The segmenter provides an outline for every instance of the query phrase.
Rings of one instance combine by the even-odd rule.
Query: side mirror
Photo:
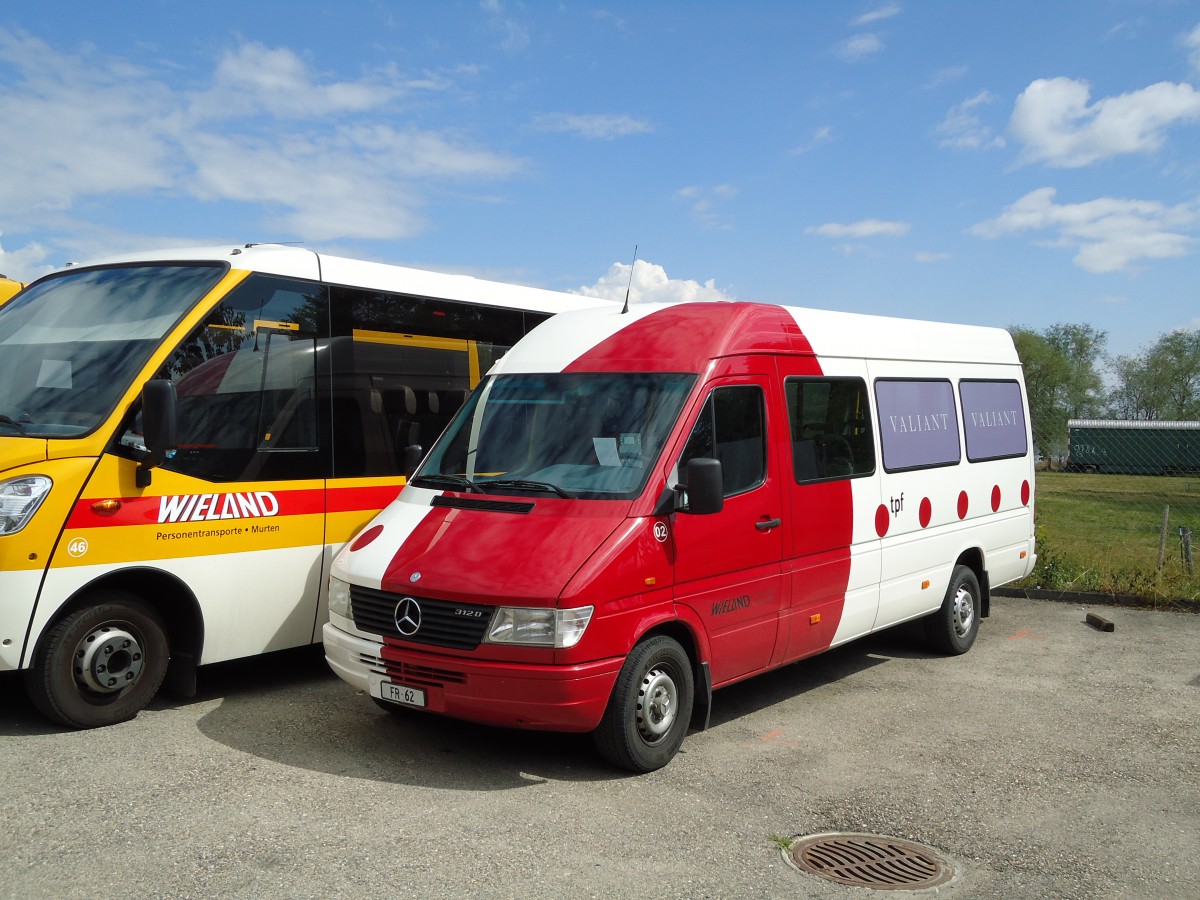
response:
[[[687,478],[687,485],[677,488],[677,508],[682,512],[697,515],[706,515],[720,512],[723,508],[723,480],[722,465],[720,461],[712,458],[695,458],[688,461],[686,470]]]
[[[411,477],[418,467],[423,458],[424,453],[421,445],[417,444],[413,444],[404,448],[403,455],[403,469],[406,479]]]
[[[147,455],[139,464],[135,478],[136,485],[140,488],[148,487],[151,482],[151,470],[164,462],[168,452],[177,448],[177,407],[174,383],[166,379],[156,379],[147,382],[142,389],[142,422],[144,443],[147,449]]]

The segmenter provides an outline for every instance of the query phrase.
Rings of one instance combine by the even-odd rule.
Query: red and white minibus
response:
[[[602,756],[634,772],[656,769],[672,759],[691,723],[705,727],[713,690],[896,624],[924,617],[932,645],[949,654],[966,653],[989,609],[989,588],[1022,577],[1034,566],[1033,468],[1027,400],[1018,357],[1006,331],[782,306],[725,302],[615,307],[559,315],[538,326],[490,370],[397,498],[345,547],[332,564],[325,653],[334,671],[391,710],[412,707],[502,726],[592,733]]]

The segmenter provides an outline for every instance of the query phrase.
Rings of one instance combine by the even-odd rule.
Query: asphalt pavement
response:
[[[317,648],[203,669],[196,699],[159,700],[130,723],[88,732],[65,731],[38,718],[11,674],[0,680],[0,897],[600,897],[661,898],[867,897],[885,892],[839,885],[793,868],[781,848],[800,835],[843,831],[902,838],[930,848],[954,870],[938,897],[1200,897],[1200,615],[996,597],[972,652],[952,659],[927,653],[914,628],[898,628],[716,693],[710,729],[690,735],[666,769],[639,777],[615,771],[598,759],[587,737],[491,729],[411,711],[390,715],[329,673]],[[1086,624],[1088,611],[1114,623],[1110,633]]]

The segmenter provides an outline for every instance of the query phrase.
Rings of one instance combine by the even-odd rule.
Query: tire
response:
[[[54,721],[78,729],[89,729],[133,719],[154,697],[163,681],[169,660],[169,648],[162,620],[154,609],[124,592],[104,591],[92,595],[90,604],[69,614],[55,624],[42,641],[25,676],[28,693],[36,708]]]
[[[976,575],[968,566],[956,565],[943,602],[939,610],[927,617],[925,624],[927,640],[934,650],[950,655],[960,655],[966,653],[972,646],[978,634],[981,608],[981,591]]]
[[[628,656],[619,674],[601,723],[593,733],[593,740],[600,755],[616,766],[638,773],[650,772],[666,765],[676,754],[688,730],[694,698],[694,679],[691,661],[685,650],[672,638],[660,635],[639,643]]]

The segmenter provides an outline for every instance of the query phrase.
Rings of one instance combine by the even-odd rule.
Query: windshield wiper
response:
[[[463,476],[448,474],[423,474],[413,479],[408,483],[420,486],[419,482],[448,485],[461,488],[468,492],[485,493],[476,483]]]
[[[0,425],[6,425],[14,428],[22,435],[26,434],[25,426],[21,422],[17,421],[6,415],[0,413]]]
[[[540,481],[521,479],[500,479],[483,482],[484,485],[491,487],[510,487],[548,492],[552,492],[565,499],[574,499],[575,495],[552,483]]]

